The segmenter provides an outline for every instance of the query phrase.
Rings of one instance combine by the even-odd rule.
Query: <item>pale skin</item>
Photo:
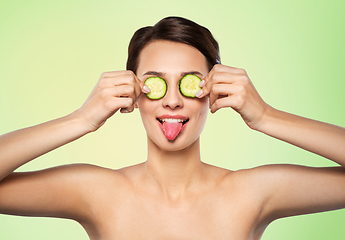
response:
[[[147,45],[141,52],[137,75],[130,71],[107,72],[102,74],[96,86],[82,107],[69,115],[43,124],[9,133],[0,137],[0,213],[29,216],[47,216],[74,219],[84,227],[91,239],[259,239],[269,223],[278,218],[337,209],[345,208],[345,129],[340,127],[297,116],[274,109],[262,100],[244,70],[222,65],[215,65],[209,73],[206,59],[197,49],[184,44],[165,41],[156,41]],[[206,120],[209,104],[212,114],[222,108],[236,110],[250,128],[320,155],[337,163],[340,167],[318,168],[291,165],[268,165],[245,170],[231,171],[206,164],[201,161],[199,138]],[[148,148],[147,160],[140,164],[117,170],[107,169],[91,165],[67,165],[30,173],[12,173],[15,169],[39,156],[81,137],[100,128],[108,118],[119,114],[133,111],[135,107],[139,108],[147,134]],[[167,141],[155,118],[163,114],[188,116],[189,120],[187,127],[174,141]],[[192,72],[204,79],[198,98],[187,98],[181,95],[177,85],[183,75]],[[143,81],[150,76],[159,76],[165,79],[168,85],[167,94],[160,100],[151,100],[146,97]]]

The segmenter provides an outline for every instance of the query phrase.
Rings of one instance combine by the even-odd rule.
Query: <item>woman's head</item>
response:
[[[200,98],[191,98],[183,96],[179,89],[179,83],[182,77],[191,73],[197,75],[203,79],[209,72],[207,60],[203,54],[195,48],[185,44],[162,40],[158,40],[150,43],[142,50],[137,71],[137,77],[143,81],[150,77],[159,77],[164,79],[167,84],[167,91],[164,97],[157,100],[149,99],[145,94],[141,94],[137,101],[143,123],[147,133],[148,139],[150,140],[161,149],[172,151],[177,151],[185,148],[196,142],[200,135],[205,124],[209,107],[208,97]],[[173,135],[174,141],[170,141],[168,136],[169,132]],[[178,118],[174,121],[188,121],[186,122],[179,122],[173,123],[171,118]]]
[[[220,64],[219,46],[217,42],[213,37],[210,31],[206,28],[194,22],[184,18],[178,17],[168,17],[163,19],[153,26],[144,27],[136,31],[131,40],[128,49],[127,70],[132,70],[136,75],[138,66],[140,54],[143,48],[150,43],[157,40],[165,40],[189,45],[199,50],[207,59],[209,70],[216,64]]]
[[[157,76],[163,78],[167,84],[167,92],[163,98],[156,100],[148,99],[143,93],[139,98],[137,102],[144,125],[147,133],[148,139],[160,148],[170,151],[177,151],[185,148],[197,142],[206,121],[209,105],[208,96],[201,99],[195,98],[189,98],[182,95],[179,90],[179,81],[185,75],[191,73],[197,75],[203,79],[214,65],[219,63],[219,58],[218,45],[208,30],[188,20],[180,18],[167,18],[162,20],[153,27],[142,28],[135,33],[131,41],[129,49],[129,58],[127,64],[128,70],[132,70],[142,81],[151,76]],[[166,136],[166,131],[174,131],[176,138],[172,141]],[[172,122],[171,118],[176,118],[180,121],[184,120],[184,123]]]

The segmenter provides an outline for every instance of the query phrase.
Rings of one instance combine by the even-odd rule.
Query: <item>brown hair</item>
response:
[[[168,17],[161,20],[153,26],[149,26],[141,28],[135,32],[130,42],[128,50],[127,70],[131,70],[136,74],[138,66],[138,61],[141,50],[149,43],[156,40],[165,40],[182,43],[192,46],[199,50],[207,59],[210,71],[215,64],[220,64],[219,45],[208,29],[194,22],[184,18],[178,17]]]

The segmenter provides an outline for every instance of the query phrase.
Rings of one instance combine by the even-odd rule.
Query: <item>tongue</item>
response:
[[[163,124],[162,128],[164,135],[165,133],[166,138],[170,140],[174,140],[180,132],[182,128],[182,122],[173,123],[171,122],[163,122]]]

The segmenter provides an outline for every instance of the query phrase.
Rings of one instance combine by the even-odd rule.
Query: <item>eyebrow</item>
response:
[[[148,75],[152,75],[156,76],[161,77],[165,75],[166,74],[162,72],[152,71],[148,71],[144,73],[143,76]],[[200,72],[196,71],[191,71],[187,72],[183,72],[181,73],[181,77],[185,76],[186,75],[191,74],[203,76]]]

